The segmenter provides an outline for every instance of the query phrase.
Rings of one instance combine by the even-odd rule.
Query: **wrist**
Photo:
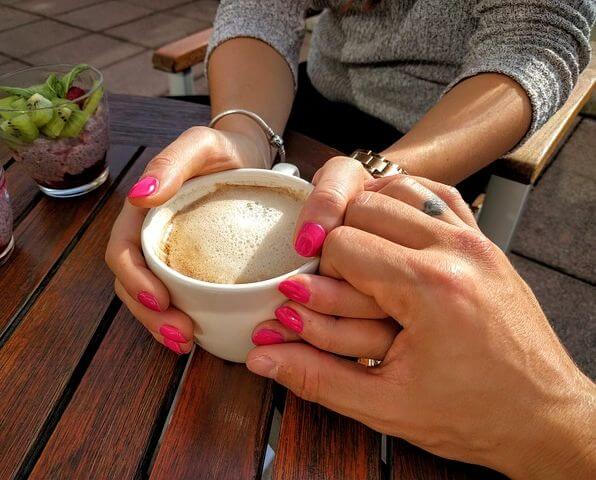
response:
[[[501,470],[513,479],[563,479],[572,478],[580,480],[593,478],[596,471],[596,447],[592,438],[592,432],[596,419],[596,411],[594,407],[594,397],[596,388],[592,382],[582,375],[581,385],[563,398],[559,396],[554,402],[545,402],[541,405],[529,405],[537,414],[527,421],[522,431],[512,432],[515,437],[510,441],[510,455],[508,459],[501,459]]]
[[[215,125],[214,129],[231,136],[244,152],[241,159],[242,167],[263,168],[268,168],[272,165],[275,153],[271,147],[264,132],[258,124],[251,119],[237,115],[230,115],[223,118]]]

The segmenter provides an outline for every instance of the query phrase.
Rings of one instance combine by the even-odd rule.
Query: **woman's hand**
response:
[[[577,369],[554,334],[530,289],[516,273],[504,254],[480,233],[461,198],[452,188],[401,176],[370,182],[368,191],[358,194],[348,205],[344,225],[331,231],[325,240],[320,270],[338,284],[317,285],[312,278],[297,278],[301,285],[309,287],[310,296],[302,294],[302,301],[289,305],[302,317],[303,333],[281,325],[283,335],[294,335],[312,344],[290,343],[257,347],[250,352],[247,362],[248,369],[282,383],[298,395],[356,419],[383,433],[399,436],[430,451],[446,457],[489,466],[515,478],[589,478],[595,468],[590,436],[594,420],[595,386]],[[327,352],[331,351],[356,356],[372,356],[383,359],[382,365],[371,369]],[[359,316],[358,330],[343,318],[332,318],[347,305]],[[404,328],[398,333],[373,319],[384,313]],[[333,300],[326,306],[315,289],[329,287],[325,297]],[[339,289],[354,288],[357,292],[342,294]]]
[[[195,127],[186,131],[149,163],[140,179],[129,192],[128,199],[114,224],[105,257],[107,264],[116,276],[115,289],[117,295],[157,340],[178,354],[191,352],[194,326],[188,316],[171,306],[167,289],[147,267],[141,249],[140,233],[142,224],[148,208],[158,206],[172,197],[186,180],[196,176],[238,167],[265,167],[270,160],[269,147],[262,132],[256,132],[264,139],[260,144],[257,135],[250,136],[235,132],[226,132],[205,127]]]

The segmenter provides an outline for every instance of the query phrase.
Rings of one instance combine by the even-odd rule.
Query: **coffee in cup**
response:
[[[162,243],[162,257],[169,267],[189,277],[207,282],[222,284],[240,284],[257,282],[273,278],[291,271],[307,262],[292,249],[292,239],[299,213],[305,199],[299,192],[286,188],[251,185],[222,184],[214,191],[191,203],[176,213],[168,223]]]

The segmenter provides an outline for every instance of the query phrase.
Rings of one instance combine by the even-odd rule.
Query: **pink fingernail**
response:
[[[146,197],[152,195],[158,189],[159,183],[158,179],[151,176],[147,176],[140,180],[129,190],[128,195],[129,198],[135,198]]]
[[[293,309],[289,307],[280,307],[275,310],[275,315],[278,320],[285,326],[291,330],[296,332],[301,333],[303,329],[303,322],[299,314]]]
[[[166,337],[165,339],[164,337],[164,345],[169,349],[175,353],[179,355],[181,355],[184,353],[181,349],[180,344]]]
[[[305,257],[309,257],[316,256],[324,242],[326,235],[324,228],[319,224],[307,222],[303,224],[303,225],[295,241],[295,249],[298,254]]]
[[[252,342],[258,346],[276,344],[283,343],[284,339],[282,335],[274,330],[268,329],[261,329],[254,333],[252,337]]]
[[[141,304],[150,309],[157,312],[161,312],[161,309],[157,300],[155,296],[150,293],[145,291],[141,291],[137,296],[137,298]]]
[[[301,284],[297,282],[290,280],[283,280],[278,287],[278,288],[281,293],[292,300],[300,303],[304,303],[308,302],[310,297],[310,293],[308,289]]]
[[[169,325],[162,325],[159,329],[160,334],[164,337],[178,343],[186,343],[188,340],[184,337],[179,329],[173,326]]]

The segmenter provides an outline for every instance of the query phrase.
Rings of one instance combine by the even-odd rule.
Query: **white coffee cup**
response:
[[[299,273],[314,273],[318,267],[318,258],[312,259],[297,269],[272,279],[252,283],[238,284],[217,284],[190,278],[172,269],[160,258],[159,251],[165,230],[171,217],[182,208],[216,189],[218,185],[225,184],[265,186],[288,188],[307,196],[313,188],[311,184],[295,176],[296,170],[287,165],[279,171],[256,169],[237,169],[195,178],[185,183],[174,197],[164,204],[149,211],[143,224],[141,238],[143,252],[148,266],[168,289],[172,305],[189,315],[195,324],[195,341],[207,351],[226,360],[244,362],[250,349],[254,347],[251,340],[252,331],[261,322],[274,318],[274,310],[287,300],[278,290],[278,285],[284,280]]]

